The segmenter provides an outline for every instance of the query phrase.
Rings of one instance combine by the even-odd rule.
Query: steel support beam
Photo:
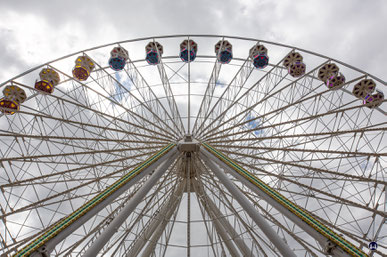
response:
[[[149,222],[139,235],[138,235],[126,254],[126,256],[138,256],[138,255],[146,244],[154,234],[157,234],[159,230],[163,231],[165,226],[161,226],[165,223],[166,225],[176,208],[183,191],[184,185],[180,182],[177,188],[172,193],[168,199],[157,213],[157,214],[153,216]]]
[[[202,156],[213,166],[217,164],[223,169],[229,173],[258,195],[269,204],[272,206],[302,229],[317,241],[324,249],[328,253],[334,256],[343,257],[348,257],[352,256],[340,247],[339,247],[327,237],[317,231],[318,230],[307,223],[273,198],[266,192],[262,190],[254,184],[250,182],[247,178],[238,173],[227,164],[210,152],[202,147],[201,147],[200,151]],[[355,256],[367,256],[359,249],[358,249],[342,238],[340,236],[336,235],[337,238],[351,249],[353,249]],[[315,221],[318,226],[325,226]],[[219,173],[227,178],[227,176],[221,172]],[[305,211],[300,209],[299,211],[305,213]]]
[[[233,243],[232,240],[227,233],[227,232],[223,226],[221,224],[215,217],[215,220],[209,212],[207,213],[212,217],[212,221],[215,227],[216,231],[221,238],[222,238],[223,242],[226,246],[229,252],[232,257],[240,257],[240,255]]]
[[[112,221],[109,225],[93,243],[89,248],[84,255],[86,257],[94,257],[98,255],[98,253],[117,231],[122,224],[135,209],[159,179],[165,172],[175,159],[176,158],[171,157],[164,161],[154,172],[146,182],[120,212]]]
[[[149,242],[141,256],[144,257],[150,257],[153,252],[158,241],[170,220],[173,214],[175,213],[182,196],[185,186],[184,182],[181,182],[176,190],[172,194],[167,204],[164,205],[163,208],[152,223],[156,226],[150,225],[146,230],[150,232],[142,233],[145,235],[144,237],[140,236],[140,240],[138,240],[139,245],[137,248],[136,244],[126,255],[126,257],[137,256],[146,243],[149,238]],[[165,215],[161,215],[162,212]]]
[[[202,210],[203,220],[205,220],[204,211],[207,213],[210,218],[213,225],[218,236],[221,240],[220,245],[222,249],[222,251],[224,251],[224,247],[223,247],[222,243],[224,243],[229,252],[232,257],[240,257],[240,255],[232,241],[232,238],[230,238],[227,232],[216,217],[214,217],[213,213],[208,210],[208,208],[207,204],[203,203],[203,201],[199,200],[199,205],[200,209]],[[195,191],[198,198],[199,199],[200,199],[200,194],[197,189]],[[207,232],[210,233],[209,231],[207,228]],[[210,243],[213,243],[212,239]],[[214,256],[216,256],[215,253],[214,251]],[[209,235],[210,239],[211,237],[209,233]],[[192,185],[195,187],[195,184]]]
[[[187,202],[187,257],[190,257],[191,249],[190,250],[191,244],[191,238],[190,240],[191,234],[191,190],[190,185],[191,187],[191,170],[192,160],[191,158],[187,158],[186,167],[186,182]]]
[[[23,256],[40,257],[47,256],[56,246],[59,243],[109,204],[115,199],[125,192],[133,185],[141,180],[142,178],[150,173],[162,163],[167,160],[174,160],[178,154],[176,146],[172,145],[169,145],[143,163],[135,169],[125,175],[115,183],[90,200],[65,218],[61,220],[53,226],[31,243],[16,253],[15,256],[19,257]]]
[[[199,200],[202,204],[209,215],[213,220],[217,220],[229,235],[234,242],[237,246],[244,257],[248,257],[253,256],[249,248],[244,241],[235,230],[233,227],[220,211],[216,205],[207,194],[204,190],[203,185],[197,180],[193,179],[193,184]]]
[[[286,243],[278,235],[270,225],[266,222],[265,218],[261,215],[236,186],[227,176],[224,171],[222,171],[218,165],[214,160],[209,152],[201,149],[201,156],[207,165],[229,191],[235,199],[243,208],[254,221],[260,228],[270,241],[274,244],[281,254],[286,257],[297,257],[294,253]]]

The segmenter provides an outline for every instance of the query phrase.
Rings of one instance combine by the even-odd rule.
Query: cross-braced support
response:
[[[305,210],[290,201],[250,173],[235,163],[226,156],[214,148],[207,144],[203,144],[205,149],[201,148],[201,155],[206,163],[219,179],[249,214],[260,227],[258,213],[253,206],[249,206],[248,202],[240,191],[220,168],[228,172],[258,195],[285,216],[294,222],[298,226],[319,242],[327,254],[331,254],[335,256],[345,257],[354,256],[367,256],[364,252],[355,246],[314,218]],[[283,242],[279,241],[276,234],[272,234],[269,229],[267,233],[264,229],[263,231],[272,241],[284,256],[289,256],[289,254],[283,254],[287,252],[286,244],[284,247]],[[257,217],[253,215],[258,214]]]
[[[126,205],[123,209],[113,220],[110,224],[93,243],[89,248],[84,255],[86,257],[92,257],[97,256],[98,252],[100,251],[113,235],[113,234],[117,232],[119,228],[122,224],[128,217],[147,194],[152,187],[154,186],[157,181],[164,173],[174,160],[173,158],[169,158],[169,159],[165,161],[157,168],[146,182]]]
[[[86,222],[106,206],[136,183],[142,178],[150,173],[162,163],[164,163],[164,170],[176,159],[177,155],[176,148],[172,143],[141,164],[135,169],[125,175],[109,187],[104,190],[99,194],[83,205],[74,212],[51,227],[44,233],[31,243],[18,252],[17,252],[15,256],[31,256],[35,257],[42,256],[48,256],[58,243],[59,243],[78,228],[78,227]]]
[[[207,156],[203,153],[202,156],[205,162],[215,174],[224,185],[230,192],[249,215],[281,253],[284,256],[297,257],[290,248],[278,235],[273,229],[266,221],[264,218],[254,207],[237,187],[233,183],[227,176],[219,167],[215,162],[208,157],[208,151]]]

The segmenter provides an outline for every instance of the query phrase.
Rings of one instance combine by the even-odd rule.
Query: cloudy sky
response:
[[[223,0],[205,1],[201,0],[193,1],[170,0],[150,1],[131,0],[127,1],[118,0],[114,1],[79,1],[75,0],[63,1],[29,1],[0,1],[1,18],[0,23],[0,51],[2,55],[0,59],[0,81],[2,82],[34,66],[69,53],[106,43],[139,37],[170,34],[218,34],[244,36],[279,42],[296,46],[330,56],[364,70],[386,81],[385,63],[387,58],[386,38],[387,10],[387,2],[383,0],[364,1],[358,0],[343,0],[339,1],[329,0],[283,0],[279,1],[259,0],[243,0],[237,1]]]
[[[40,64],[80,50],[108,43],[141,37],[180,34],[213,34],[250,37],[292,45],[332,57],[354,66],[387,81],[386,65],[387,55],[387,0],[362,1],[358,0],[247,0],[233,1],[229,0],[195,1],[171,0],[148,1],[132,0],[123,1],[79,0],[55,1],[51,0],[34,1],[0,0],[0,83]]]

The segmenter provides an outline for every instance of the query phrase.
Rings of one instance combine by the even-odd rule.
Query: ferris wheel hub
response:
[[[192,138],[192,135],[185,135],[184,139],[178,142],[177,147],[178,145],[178,150],[181,152],[189,153],[194,152],[198,152],[200,148],[200,146],[199,142],[195,139]]]

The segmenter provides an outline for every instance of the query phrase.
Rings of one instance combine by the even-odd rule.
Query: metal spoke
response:
[[[0,84],[0,139],[0,255],[21,257],[68,256],[134,256],[150,257],[167,256],[299,256],[310,257],[331,256],[382,257],[387,249],[387,140],[386,101],[383,97],[387,83],[379,78],[333,58],[293,46],[252,38],[210,35],[170,35],[139,38],[111,43],[76,52],[38,66]],[[187,60],[179,50],[179,44],[188,51]],[[195,45],[195,59],[189,54]],[[152,44],[158,47],[149,52]]]
[[[173,92],[165,69],[161,55],[156,47],[159,57],[160,55],[160,60],[158,65],[157,66],[159,73],[161,81],[163,85],[164,90],[168,104],[172,114],[172,119],[176,125],[179,132],[181,133],[184,131],[184,127],[179,111]],[[179,135],[182,136],[182,134]]]
[[[163,131],[168,134],[172,134],[170,132],[162,128],[157,124],[151,122],[151,119],[147,119],[147,118],[142,116],[137,113],[132,111],[131,108],[127,108],[113,98],[109,98],[104,95],[100,93],[96,90],[88,86],[87,84],[79,82],[75,82],[78,83],[84,88],[96,94],[100,97],[106,101],[107,101],[111,102],[115,104],[115,107],[119,107],[124,109],[127,112],[131,114],[133,118],[136,117],[135,121],[130,123],[131,126],[138,127],[143,129],[146,127],[144,124],[147,123]],[[114,82],[119,84],[121,83],[114,78],[112,78],[110,74],[105,71],[104,75],[105,74],[108,74],[108,78],[111,80],[106,80],[105,84],[101,84],[98,79],[94,79],[95,83],[99,86],[106,92],[108,92],[108,88],[105,89],[105,86],[109,86]],[[130,91],[126,92],[133,97],[139,103],[143,105],[143,103],[138,99],[134,96],[132,95]],[[57,70],[57,71],[68,78],[72,78],[70,76],[65,73],[61,71]],[[154,111],[148,109],[148,107],[146,107],[147,111],[153,115],[154,117],[158,116],[152,112]],[[139,123],[144,125],[141,126],[137,125]]]
[[[205,124],[210,115],[214,116],[217,121],[221,118],[220,115],[224,115],[226,112],[218,113],[212,113],[217,110],[217,106],[222,102],[223,98],[228,99],[235,99],[244,85],[247,81],[251,74],[253,70],[251,63],[248,56],[238,71],[226,88],[221,96],[211,109],[206,114],[205,118],[202,120],[200,125],[195,134],[195,136],[199,138],[208,127],[204,127]],[[228,106],[230,105],[226,105],[226,107]]]
[[[208,112],[212,101],[213,99],[215,88],[217,84],[220,72],[222,66],[217,59],[216,59],[208,84],[201,103],[200,107],[193,126],[192,134],[195,134],[198,128],[199,124],[203,124],[204,122],[205,116]]]
[[[139,71],[134,62],[133,63],[129,57],[128,66],[125,70],[126,74],[131,80],[134,85],[145,102],[150,108],[154,110],[158,110],[158,108],[162,108],[157,113],[162,120],[172,120],[174,127],[178,130],[180,129],[176,122],[179,122],[172,118],[167,111],[164,105],[162,104],[157,96],[144,78]],[[156,107],[150,104],[153,100],[157,103]]]

